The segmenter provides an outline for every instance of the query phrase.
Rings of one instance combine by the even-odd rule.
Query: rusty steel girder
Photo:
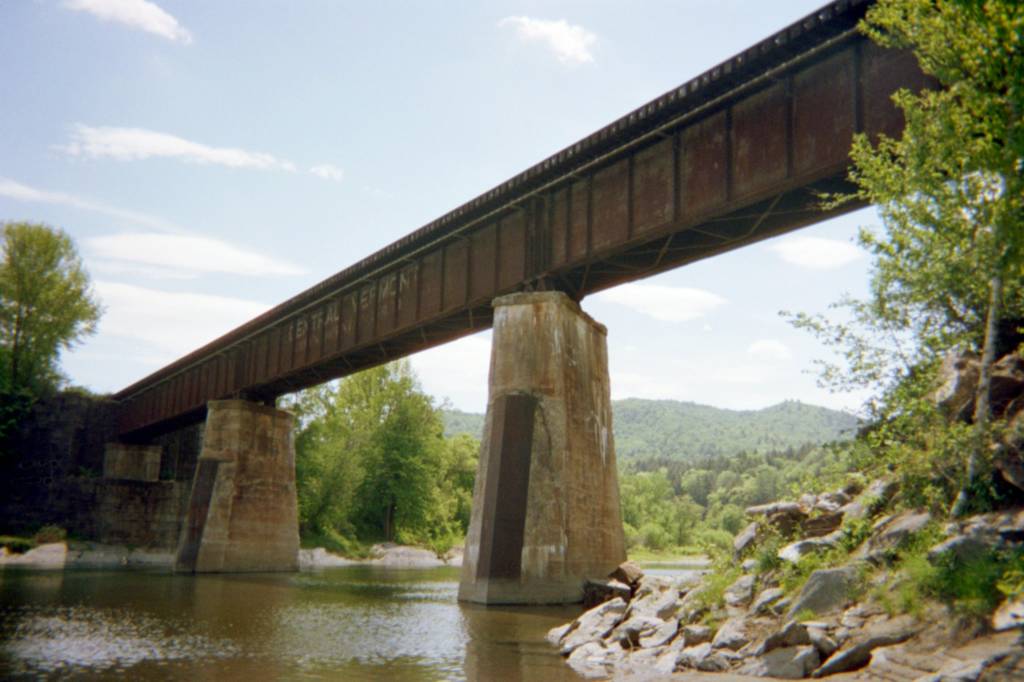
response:
[[[920,89],[931,85],[908,52],[883,50],[866,40],[854,28],[871,0],[838,0],[643,106],[478,197],[113,396],[122,404],[119,425],[121,437],[142,439],[203,418],[208,400],[236,397],[265,400],[394,359],[491,326],[491,299],[517,290],[560,289],[579,300],[589,293],[720,253],[831,217],[819,207],[819,192],[849,189],[846,178],[850,142],[855,132],[898,134],[904,123],[890,96],[898,88]]]

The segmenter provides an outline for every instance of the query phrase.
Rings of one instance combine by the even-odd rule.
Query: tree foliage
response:
[[[24,390],[35,392],[53,388],[61,381],[58,363],[60,350],[69,348],[84,337],[94,332],[101,310],[91,290],[89,278],[70,238],[61,230],[34,223],[12,222],[3,224],[0,267],[0,387],[13,391]]]
[[[882,46],[913,50],[923,71],[935,79],[937,87],[919,92],[899,91],[893,98],[906,120],[901,138],[856,136],[851,153],[856,193],[837,202],[858,198],[877,206],[884,224],[880,233],[862,229],[859,242],[875,256],[868,300],[842,300],[841,304],[852,313],[853,324],[834,324],[820,317],[796,316],[796,323],[843,349],[848,367],[827,366],[822,378],[833,387],[884,387],[886,397],[875,405],[877,414],[901,403],[894,391],[953,346],[993,351],[998,320],[1024,317],[1024,37],[1024,5],[1013,0],[881,0],[869,10],[861,29]]]
[[[407,362],[398,362],[364,371],[333,383],[298,393],[289,407],[297,414],[299,425],[296,436],[296,467],[301,532],[307,537],[332,539],[344,550],[357,541],[388,540],[444,547],[466,532],[479,444],[468,437],[443,438],[440,411],[420,388]]]
[[[917,501],[941,507],[958,490],[954,513],[965,511],[971,497],[983,498],[985,464],[993,439],[989,401],[991,371],[1007,321],[1024,319],[1024,4],[1013,0],[881,0],[870,8],[861,29],[884,47],[912,50],[924,72],[933,78],[935,87],[918,92],[900,91],[893,97],[906,122],[900,138],[856,136],[851,152],[856,193],[834,199],[837,204],[855,198],[875,204],[883,220],[881,232],[861,230],[860,241],[874,257],[868,299],[840,301],[851,314],[851,324],[836,324],[822,317],[796,315],[793,321],[842,350],[847,366],[825,366],[824,383],[841,388],[869,387],[882,389],[868,408],[876,423],[862,440],[876,462],[898,472]],[[929,398],[940,356],[953,350],[972,350],[981,358],[972,429],[948,422]]]

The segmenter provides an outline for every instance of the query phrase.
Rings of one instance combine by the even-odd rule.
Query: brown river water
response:
[[[406,569],[352,566],[296,574],[179,575],[136,571],[0,572],[0,679],[38,679],[63,678],[153,680],[448,680],[579,680],[544,638],[546,631],[579,615],[580,607],[484,607],[457,602],[458,568]]]

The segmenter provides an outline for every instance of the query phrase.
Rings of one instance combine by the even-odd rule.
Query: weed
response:
[[[37,544],[42,544],[62,542],[66,540],[67,536],[67,532],[64,528],[54,525],[45,525],[36,532],[33,538]]]

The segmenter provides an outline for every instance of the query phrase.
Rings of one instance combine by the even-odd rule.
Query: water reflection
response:
[[[217,575],[197,577],[123,572],[76,572],[49,574],[8,572],[0,577],[0,677],[74,673],[99,678],[161,679],[188,677],[207,679],[269,678],[433,680],[550,680],[577,679],[543,638],[548,629],[578,614],[578,608],[518,608],[460,605],[457,601],[457,569],[397,570],[363,567],[347,567],[299,575]]]

